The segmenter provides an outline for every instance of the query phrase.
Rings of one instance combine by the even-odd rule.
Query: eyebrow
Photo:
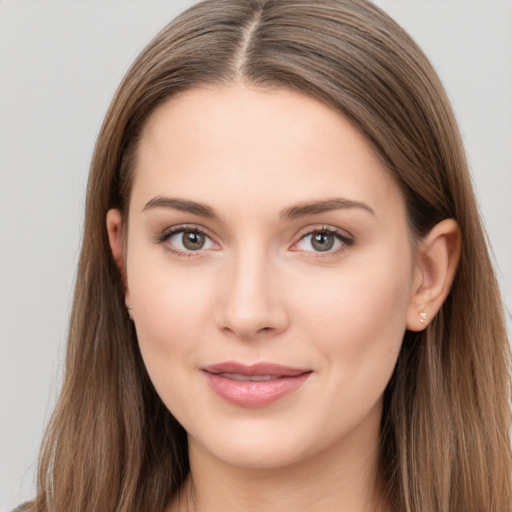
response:
[[[214,220],[220,220],[220,215],[213,208],[201,203],[189,200],[159,196],[157,196],[146,203],[142,211],[143,213],[156,208],[166,208],[191,213],[196,215]]]
[[[307,202],[298,204],[285,209],[280,212],[280,217],[281,221],[287,221],[322,213],[329,211],[343,209],[361,209],[368,212],[376,217],[374,210],[366,204],[361,202],[340,198],[334,198],[332,199]],[[145,204],[142,210],[143,213],[156,208],[167,208],[186,212],[213,220],[219,221],[221,218],[220,214],[213,208],[205,204],[189,200],[161,196],[157,196]]]
[[[280,217],[282,221],[290,220],[322,213],[329,211],[341,209],[361,209],[368,212],[374,216],[376,215],[373,209],[365,203],[340,198],[327,199],[329,200],[307,202],[296,205],[286,209],[281,212]]]

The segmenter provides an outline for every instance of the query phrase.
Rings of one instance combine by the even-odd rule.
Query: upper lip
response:
[[[236,374],[248,376],[262,376],[266,375],[279,376],[297,376],[311,371],[312,370],[301,368],[297,368],[266,362],[262,362],[254,364],[248,365],[232,361],[227,362],[223,362],[206,366],[201,368],[204,371],[214,374],[225,373],[232,374]]]

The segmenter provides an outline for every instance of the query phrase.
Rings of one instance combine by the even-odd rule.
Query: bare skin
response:
[[[132,191],[126,245],[121,238],[123,221],[119,210],[110,210],[107,222],[112,251],[126,281],[126,302],[130,304],[144,361],[158,394],[188,433],[191,474],[181,494],[170,506],[170,511],[329,511],[362,512],[387,509],[376,486],[382,395],[392,373],[406,329],[422,330],[444,301],[454,275],[459,251],[459,232],[454,220],[441,221],[423,240],[412,244],[401,192],[363,137],[338,113],[308,97],[285,90],[260,90],[237,84],[230,87],[197,89],[174,96],[151,116],[142,135]],[[305,375],[298,388],[269,401],[258,393],[261,382],[244,388],[239,375],[225,373],[212,377],[211,366],[232,362],[248,367],[263,362],[300,370]],[[211,382],[248,391],[249,399],[223,395]],[[257,374],[257,378],[273,380],[275,376]]]

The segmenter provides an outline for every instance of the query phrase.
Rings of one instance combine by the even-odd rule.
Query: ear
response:
[[[119,270],[125,292],[125,300],[128,305],[129,303],[129,294],[127,282],[126,268],[124,254],[124,249],[122,233],[122,217],[121,212],[117,209],[111,209],[107,212],[106,221],[107,229],[110,247],[112,252],[113,258]]]
[[[445,219],[436,225],[419,244],[415,266],[413,292],[407,312],[407,329],[414,331],[422,331],[437,313],[448,295],[454,278],[460,257],[461,235],[457,222],[453,219]]]

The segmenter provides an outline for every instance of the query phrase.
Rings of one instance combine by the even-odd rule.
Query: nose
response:
[[[262,251],[254,250],[247,250],[232,259],[219,277],[221,281],[218,298],[218,326],[222,331],[236,335],[240,339],[249,340],[262,337],[270,337],[286,330],[289,323],[289,317],[286,306],[282,278],[277,268]]]

